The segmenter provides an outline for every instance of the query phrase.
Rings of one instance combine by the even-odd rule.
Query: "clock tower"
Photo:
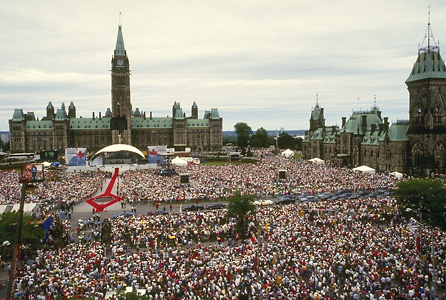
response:
[[[111,86],[112,108],[112,120],[110,125],[112,132],[112,144],[122,143],[131,145],[131,113],[132,109],[130,95],[130,71],[129,60],[124,46],[124,42],[122,32],[122,25],[119,23],[116,45],[111,62]]]
[[[446,172],[446,66],[440,54],[440,47],[436,45],[431,32],[429,20],[427,34],[427,46],[419,49],[417,59],[409,76],[406,82],[409,93],[409,126],[407,134],[409,138],[410,142],[411,163],[412,173],[422,175],[429,175],[433,172],[442,173]]]

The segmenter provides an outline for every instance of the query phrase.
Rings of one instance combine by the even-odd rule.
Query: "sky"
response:
[[[311,111],[317,101],[324,110],[327,125],[340,125],[342,116],[349,117],[353,111],[371,109],[375,103],[390,122],[408,118],[408,93],[405,82],[416,59],[419,46],[427,44],[426,36],[429,11],[433,37],[438,44],[446,38],[446,4],[445,0],[336,0],[305,1],[301,0],[230,0],[218,1],[176,0],[116,1],[110,0],[80,1],[5,1],[0,12],[0,38],[2,42],[0,60],[0,131],[9,131],[8,121],[16,108],[34,112],[37,118],[44,118],[49,100],[57,109],[74,101],[78,116],[91,117],[92,112],[105,114],[106,109],[111,106],[111,60],[116,43],[118,24],[122,24],[124,42],[131,68],[131,99],[133,107],[157,117],[171,116],[174,101],[179,102],[186,114],[190,116],[193,102],[198,103],[199,117],[212,108],[217,108],[223,120],[223,130],[232,130],[236,123],[245,121],[254,131],[261,127],[268,130],[308,130]]]

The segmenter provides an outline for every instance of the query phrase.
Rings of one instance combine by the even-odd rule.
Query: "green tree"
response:
[[[40,245],[40,242],[43,237],[43,231],[42,224],[39,224],[36,219],[29,215],[25,214],[23,217],[23,224],[22,231],[23,245],[31,246],[30,247],[31,250],[37,249]],[[17,228],[18,212],[14,211],[15,212],[6,212],[1,215],[0,222],[0,242],[9,241],[13,247],[15,242],[17,233],[16,228]],[[12,252],[10,253],[2,253],[8,257],[12,256]]]
[[[281,149],[288,149],[301,150],[302,148],[302,138],[295,138],[287,133],[283,131],[279,134],[278,139],[278,147]]]
[[[248,229],[249,223],[251,222],[250,217],[255,215],[256,208],[253,203],[254,195],[241,195],[237,193],[228,199],[229,201],[227,209],[228,209],[227,216],[237,218],[236,230],[242,237],[246,237]]]
[[[251,134],[252,136],[252,130],[250,126],[243,122],[239,122],[234,125],[235,132],[237,136],[237,146],[243,149],[244,149],[249,145]]]
[[[1,150],[5,152],[9,151],[10,149],[10,144],[8,140],[8,142],[4,142],[4,141],[0,139],[0,150]]]
[[[293,137],[287,133],[286,132],[282,132],[279,134],[278,141],[278,147],[281,149],[285,149],[289,148],[290,149],[294,149],[294,144]]]
[[[251,136],[251,146],[255,148],[258,148],[267,147],[275,144],[274,139],[273,137],[269,136],[268,135],[267,131],[262,127],[258,129],[257,129],[256,133]]]
[[[446,229],[446,189],[440,180],[422,179],[411,179],[411,180],[399,182],[397,188],[394,192],[398,205],[404,210],[410,209],[416,212],[421,213],[422,217],[422,221],[434,226],[438,226],[443,229]]]

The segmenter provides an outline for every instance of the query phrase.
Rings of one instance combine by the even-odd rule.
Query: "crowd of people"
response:
[[[406,217],[400,213],[392,197],[336,201],[330,204],[322,202],[258,208],[257,214],[253,218],[248,239],[240,239],[235,232],[235,220],[225,216],[225,210],[149,216],[145,215],[122,216],[111,219],[112,234],[109,248],[99,242],[81,243],[72,243],[65,248],[39,252],[36,258],[25,265],[19,279],[19,291],[29,299],[41,299],[57,297],[71,297],[103,299],[108,293],[125,289],[143,294],[152,299],[237,299],[243,295],[251,299],[430,299],[433,266],[431,246],[436,256],[437,288],[444,292],[446,275],[446,233],[425,227],[420,230],[411,230]],[[422,253],[418,252],[415,239],[418,234],[422,235]]]
[[[35,203],[40,205],[42,218],[47,212],[62,208],[68,213],[68,208],[91,197],[103,184],[105,178],[110,175],[106,172],[94,171],[96,172],[62,172],[59,170],[46,170],[44,176],[40,169],[36,178],[46,179],[35,185],[33,189],[28,189],[25,198],[25,203]],[[21,195],[21,185],[20,178],[22,173],[18,170],[0,172],[0,205],[11,205],[19,203]]]
[[[120,176],[121,183],[119,191],[121,196],[131,201],[147,201],[151,202],[192,201],[197,199],[214,200],[225,199],[236,191],[241,193],[262,196],[276,196],[282,194],[296,194],[304,191],[315,193],[323,191],[333,191],[345,189],[358,190],[366,189],[371,190],[383,188],[394,188],[396,178],[382,174],[364,175],[347,168],[339,168],[316,164],[303,160],[298,162],[282,159],[263,153],[260,162],[253,164],[228,164],[224,166],[202,165],[190,165],[186,167],[178,167],[177,172],[189,175],[189,184],[180,184],[178,176],[165,177],[159,176],[157,171],[149,170],[127,171]],[[285,171],[286,179],[280,179],[278,175],[281,170]]]
[[[173,212],[163,215],[122,215],[109,219],[110,239],[105,243],[101,242],[101,227],[105,225],[95,213],[84,229],[96,232],[95,239],[73,238],[66,247],[41,251],[23,264],[17,280],[16,298],[29,299],[82,298],[103,299],[119,291],[135,292],[153,299],[271,299],[431,299],[434,279],[439,293],[444,294],[446,275],[446,233],[430,227],[413,225],[407,212],[402,213],[392,196],[299,203],[287,205],[259,206],[250,218],[248,238],[241,238],[236,232],[236,219],[227,217],[225,210],[190,212]],[[197,199],[223,199],[236,192],[266,196],[307,192],[395,188],[396,179],[383,174],[362,174],[346,169],[278,158],[264,154],[258,164],[215,166],[189,166],[181,171],[190,175],[190,184],[180,184],[177,177],[161,177],[153,171],[127,171],[119,177],[119,192],[130,201],[191,201]],[[286,179],[279,179],[278,170],[286,170]],[[103,175],[93,175],[98,187]],[[73,234],[85,236],[81,230],[72,229]],[[417,237],[421,238],[417,248]]]

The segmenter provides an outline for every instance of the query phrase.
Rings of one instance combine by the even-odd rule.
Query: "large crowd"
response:
[[[124,198],[133,201],[165,202],[170,201],[192,201],[197,199],[214,200],[225,199],[236,192],[261,196],[276,196],[282,194],[295,194],[303,192],[317,193],[323,191],[334,191],[346,189],[357,190],[365,189],[370,190],[385,188],[393,188],[395,184],[395,178],[382,174],[364,175],[347,168],[330,167],[305,161],[296,162],[292,160],[285,160],[263,154],[261,160],[255,164],[229,164],[224,166],[202,165],[192,165],[177,168],[178,173],[189,175],[189,184],[180,184],[178,176],[166,177],[159,176],[157,171],[149,170],[128,171],[120,176],[121,183],[119,191]],[[278,173],[284,169],[286,179],[280,179]]]
[[[29,188],[25,197],[25,203],[37,203],[41,208],[41,214],[43,218],[46,212],[58,209],[62,207],[68,207],[85,200],[92,196],[103,185],[104,179],[110,174],[106,172],[64,172],[60,170],[46,170],[43,174],[39,168],[37,179],[44,179],[44,181],[34,185],[34,188]],[[18,170],[0,172],[0,205],[11,205],[19,203],[22,189],[20,179],[22,173]]]
[[[438,273],[436,284],[439,292],[444,293],[446,276],[446,233],[436,229],[411,223],[407,215],[401,213],[393,197],[385,197],[312,202],[258,208],[250,226],[248,238],[243,240],[235,231],[236,219],[227,217],[225,210],[173,213],[162,215],[128,215],[110,218],[111,232],[109,247],[101,243],[100,238],[72,240],[65,248],[41,250],[36,256],[24,263],[17,281],[16,297],[27,299],[82,298],[102,299],[116,291],[132,291],[153,299],[299,299],[431,299],[434,268]],[[375,175],[360,174],[347,169],[286,160],[264,156],[258,164],[219,166],[190,166],[182,170],[190,175],[190,184],[180,185],[177,177],[162,177],[151,171],[128,171],[120,177],[120,192],[130,201],[185,201],[197,199],[222,199],[237,191],[248,194],[271,195],[326,191],[395,188],[396,179],[383,174]],[[83,230],[90,230],[100,235],[102,223],[96,218]],[[278,169],[286,170],[287,179],[278,179]],[[417,248],[416,237],[421,235],[421,249]],[[85,236],[82,230],[78,236]]]

